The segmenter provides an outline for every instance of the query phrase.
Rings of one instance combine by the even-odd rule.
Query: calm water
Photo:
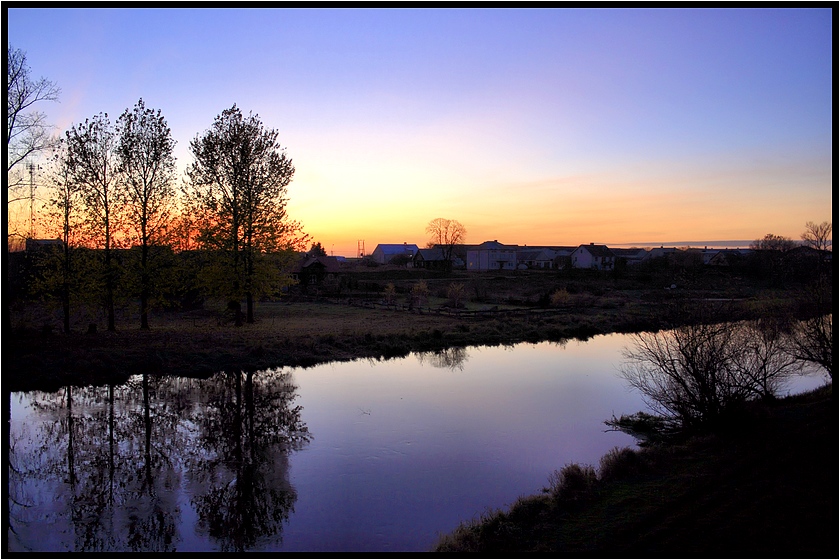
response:
[[[207,380],[134,378],[119,387],[74,388],[52,393],[14,393],[11,397],[10,506],[9,551],[121,550],[170,551],[426,551],[439,535],[492,508],[507,506],[520,496],[540,492],[551,471],[571,462],[597,464],[600,457],[614,446],[633,446],[633,439],[623,433],[605,432],[604,419],[645,408],[640,396],[628,390],[617,373],[626,336],[609,334],[583,342],[453,350],[441,355],[413,355],[401,360],[329,364],[307,369],[268,370],[250,375],[218,374]],[[822,376],[798,378],[788,390],[796,392],[822,385]]]

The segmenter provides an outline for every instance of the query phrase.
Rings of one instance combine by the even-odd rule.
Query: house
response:
[[[418,250],[418,245],[404,243],[402,244],[378,244],[370,256],[376,262],[380,264],[387,264],[396,257],[401,256],[405,256],[410,262]]]
[[[555,252],[548,248],[530,247],[518,247],[516,255],[518,268],[523,269],[549,269],[554,268],[554,264]]]
[[[554,254],[553,265],[555,269],[566,269],[571,267],[571,256],[576,249],[576,247],[562,246],[558,247],[556,246],[551,248]]]
[[[710,258],[707,264],[711,266],[730,266],[749,255],[752,251],[748,249],[722,249]]]
[[[337,276],[341,271],[339,263],[336,257],[322,256],[311,256],[308,254],[303,254],[291,269],[290,273],[293,279],[297,280],[302,285],[320,285],[325,278]]]
[[[438,270],[444,270],[446,267],[446,260],[442,249],[438,248],[427,248],[425,249],[418,249],[417,253],[414,255],[413,264],[413,268],[418,268]]]
[[[623,259],[626,264],[630,266],[636,265],[644,261],[649,257],[649,253],[646,249],[640,248],[634,248],[618,249],[614,248],[610,249],[617,259]]]
[[[572,254],[571,258],[573,268],[579,268],[602,270],[612,270],[615,265],[615,255],[607,246],[591,243],[588,245],[580,245]]]
[[[495,240],[493,241],[487,241],[467,251],[467,270],[474,271],[503,270],[515,270],[517,262],[516,250],[516,246],[510,246],[504,245]]]
[[[677,252],[679,250],[675,247],[664,248],[666,247],[662,246],[658,248],[654,248],[649,251],[648,258],[652,259],[664,257],[667,257]]]

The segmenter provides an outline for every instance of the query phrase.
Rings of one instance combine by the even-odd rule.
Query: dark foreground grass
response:
[[[440,538],[436,552],[462,551],[501,554],[543,552],[575,557],[748,557],[825,558],[838,556],[837,408],[829,387],[814,392],[769,403],[753,403],[726,433],[697,438],[678,445],[658,446],[637,451],[616,450],[604,457],[598,470],[568,466],[554,476],[545,494],[522,498],[507,510],[492,512],[460,526],[452,533]]]

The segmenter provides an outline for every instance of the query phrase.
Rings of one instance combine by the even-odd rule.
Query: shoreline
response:
[[[119,322],[117,332],[102,331],[92,334],[80,332],[54,333],[48,328],[15,329],[8,337],[5,355],[6,381],[12,391],[55,390],[66,385],[120,383],[135,373],[200,377],[227,370],[253,371],[275,367],[307,367],[330,362],[404,357],[412,352],[436,352],[447,348],[587,339],[598,334],[639,332],[670,327],[668,302],[647,302],[639,298],[595,306],[547,310],[532,308],[532,312],[514,311],[484,318],[472,318],[355,306],[328,300],[313,302],[266,302],[259,304],[256,323],[235,328],[217,308],[157,313],[151,320],[152,329],[143,331],[129,317]],[[718,320],[724,321],[758,317],[779,312],[779,300],[730,301],[718,313]]]

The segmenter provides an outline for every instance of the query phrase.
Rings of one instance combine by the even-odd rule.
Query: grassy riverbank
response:
[[[837,408],[829,389],[824,389],[770,403],[753,402],[725,435],[712,435],[673,445],[607,454],[597,470],[574,470],[565,482],[558,481],[542,495],[524,497],[504,511],[493,511],[441,538],[435,550],[441,552],[461,551],[497,554],[535,552],[577,557],[837,557]]]
[[[150,317],[151,330],[140,331],[138,318],[128,313],[117,318],[118,332],[86,332],[92,314],[79,313],[70,334],[59,333],[58,312],[33,301],[13,308],[13,328],[4,345],[4,375],[12,390],[51,389],[71,383],[79,384],[117,382],[143,370],[162,375],[203,376],[221,370],[256,370],[270,367],[309,366],[325,362],[368,358],[377,359],[399,357],[414,351],[437,351],[448,347],[507,344],[588,337],[604,333],[649,330],[666,326],[669,309],[683,300],[663,291],[618,290],[574,295],[562,306],[478,304],[471,302],[469,310],[486,310],[487,315],[466,317],[439,313],[441,302],[427,302],[422,311],[363,307],[356,304],[370,300],[342,298],[301,301],[261,302],[257,308],[257,323],[235,327],[222,302],[207,302],[201,310],[157,312]],[[770,291],[753,298],[734,298],[724,305],[716,301],[702,305],[721,309],[721,321],[790,311],[794,298]],[[694,299],[707,296],[704,292],[693,295]]]

